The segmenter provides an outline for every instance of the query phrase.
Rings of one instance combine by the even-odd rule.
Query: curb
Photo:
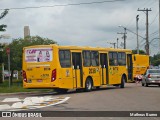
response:
[[[0,93],[0,96],[10,95],[14,95],[25,94],[34,94],[39,93],[43,94],[48,93],[54,93],[54,90],[53,92],[49,91],[51,92],[46,92],[37,91],[33,92],[22,92],[10,93]]]

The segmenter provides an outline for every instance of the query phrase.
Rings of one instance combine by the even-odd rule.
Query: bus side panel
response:
[[[127,75],[128,77],[128,72],[126,68],[128,67],[124,66],[119,66],[119,81],[117,82],[121,83],[122,76],[125,75],[126,75],[126,82],[128,79]]]
[[[120,84],[121,82],[121,78],[123,74],[124,72],[125,74],[126,68],[127,67],[121,66],[109,66],[109,84]]]
[[[93,85],[96,86],[100,86],[101,85],[100,81],[101,83],[100,78],[100,70],[99,66],[97,67],[93,67],[89,68],[89,75],[92,76],[93,80]]]
[[[115,84],[116,83],[118,78],[117,79],[118,75],[117,77],[118,70],[118,67],[116,66],[109,66],[109,84]]]
[[[132,55],[133,65],[133,76],[135,80],[137,75],[141,75],[145,73],[145,72],[149,66],[149,56],[148,55],[144,55],[134,54],[136,55]]]
[[[88,76],[89,72],[89,68],[87,67],[83,67],[83,88],[85,88],[85,84],[86,80],[89,75]]]
[[[116,84],[121,84],[121,80],[123,75],[126,75],[126,78],[128,78],[127,75],[128,77],[127,70],[127,56],[125,52],[109,52],[109,64],[108,62],[109,68],[109,84],[113,85]]]
[[[60,68],[59,71],[59,88],[73,89],[73,85],[74,83],[73,78],[74,76],[73,75],[72,68]]]
[[[100,76],[100,70],[99,66],[97,67],[83,67],[83,89],[85,86],[85,84],[87,77],[91,77],[93,81],[93,85],[96,86],[100,86],[101,85]]]
[[[53,88],[59,86],[57,75],[57,64],[56,59],[57,61],[57,55],[55,54],[56,52],[56,48],[52,47],[53,51],[53,55],[52,53],[53,58],[52,61],[46,62],[34,62],[36,63],[32,62],[33,63],[27,62],[25,60],[25,54],[23,49],[23,71],[25,71],[25,75],[27,79],[27,81],[26,83],[23,79],[23,87],[26,88]],[[55,77],[56,75],[56,79],[52,81],[51,82],[52,76],[52,74],[54,70],[56,72]],[[40,47],[35,47],[35,49],[39,49]],[[51,46],[48,47],[51,48]],[[43,48],[43,47],[40,48],[44,49]],[[46,46],[45,48],[47,48]]]

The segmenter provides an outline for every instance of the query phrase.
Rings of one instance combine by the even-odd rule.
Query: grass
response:
[[[9,82],[10,81],[6,80],[2,83],[0,83],[0,93],[10,93],[25,92],[48,92],[52,90],[53,89],[24,89],[23,86],[22,80],[16,80],[14,79],[12,84],[9,88]]]

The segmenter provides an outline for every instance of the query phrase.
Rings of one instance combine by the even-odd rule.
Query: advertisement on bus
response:
[[[53,52],[52,48],[28,48],[30,49],[25,49],[25,61],[28,62],[48,62],[52,61],[53,57],[53,55],[52,57]]]

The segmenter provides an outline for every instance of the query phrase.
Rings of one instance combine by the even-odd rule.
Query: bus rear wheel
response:
[[[125,79],[126,81],[125,76],[122,76],[121,81],[120,88],[124,88],[125,86]]]
[[[92,90],[93,84],[91,79],[89,78],[87,78],[85,85],[85,91],[88,92]]]

